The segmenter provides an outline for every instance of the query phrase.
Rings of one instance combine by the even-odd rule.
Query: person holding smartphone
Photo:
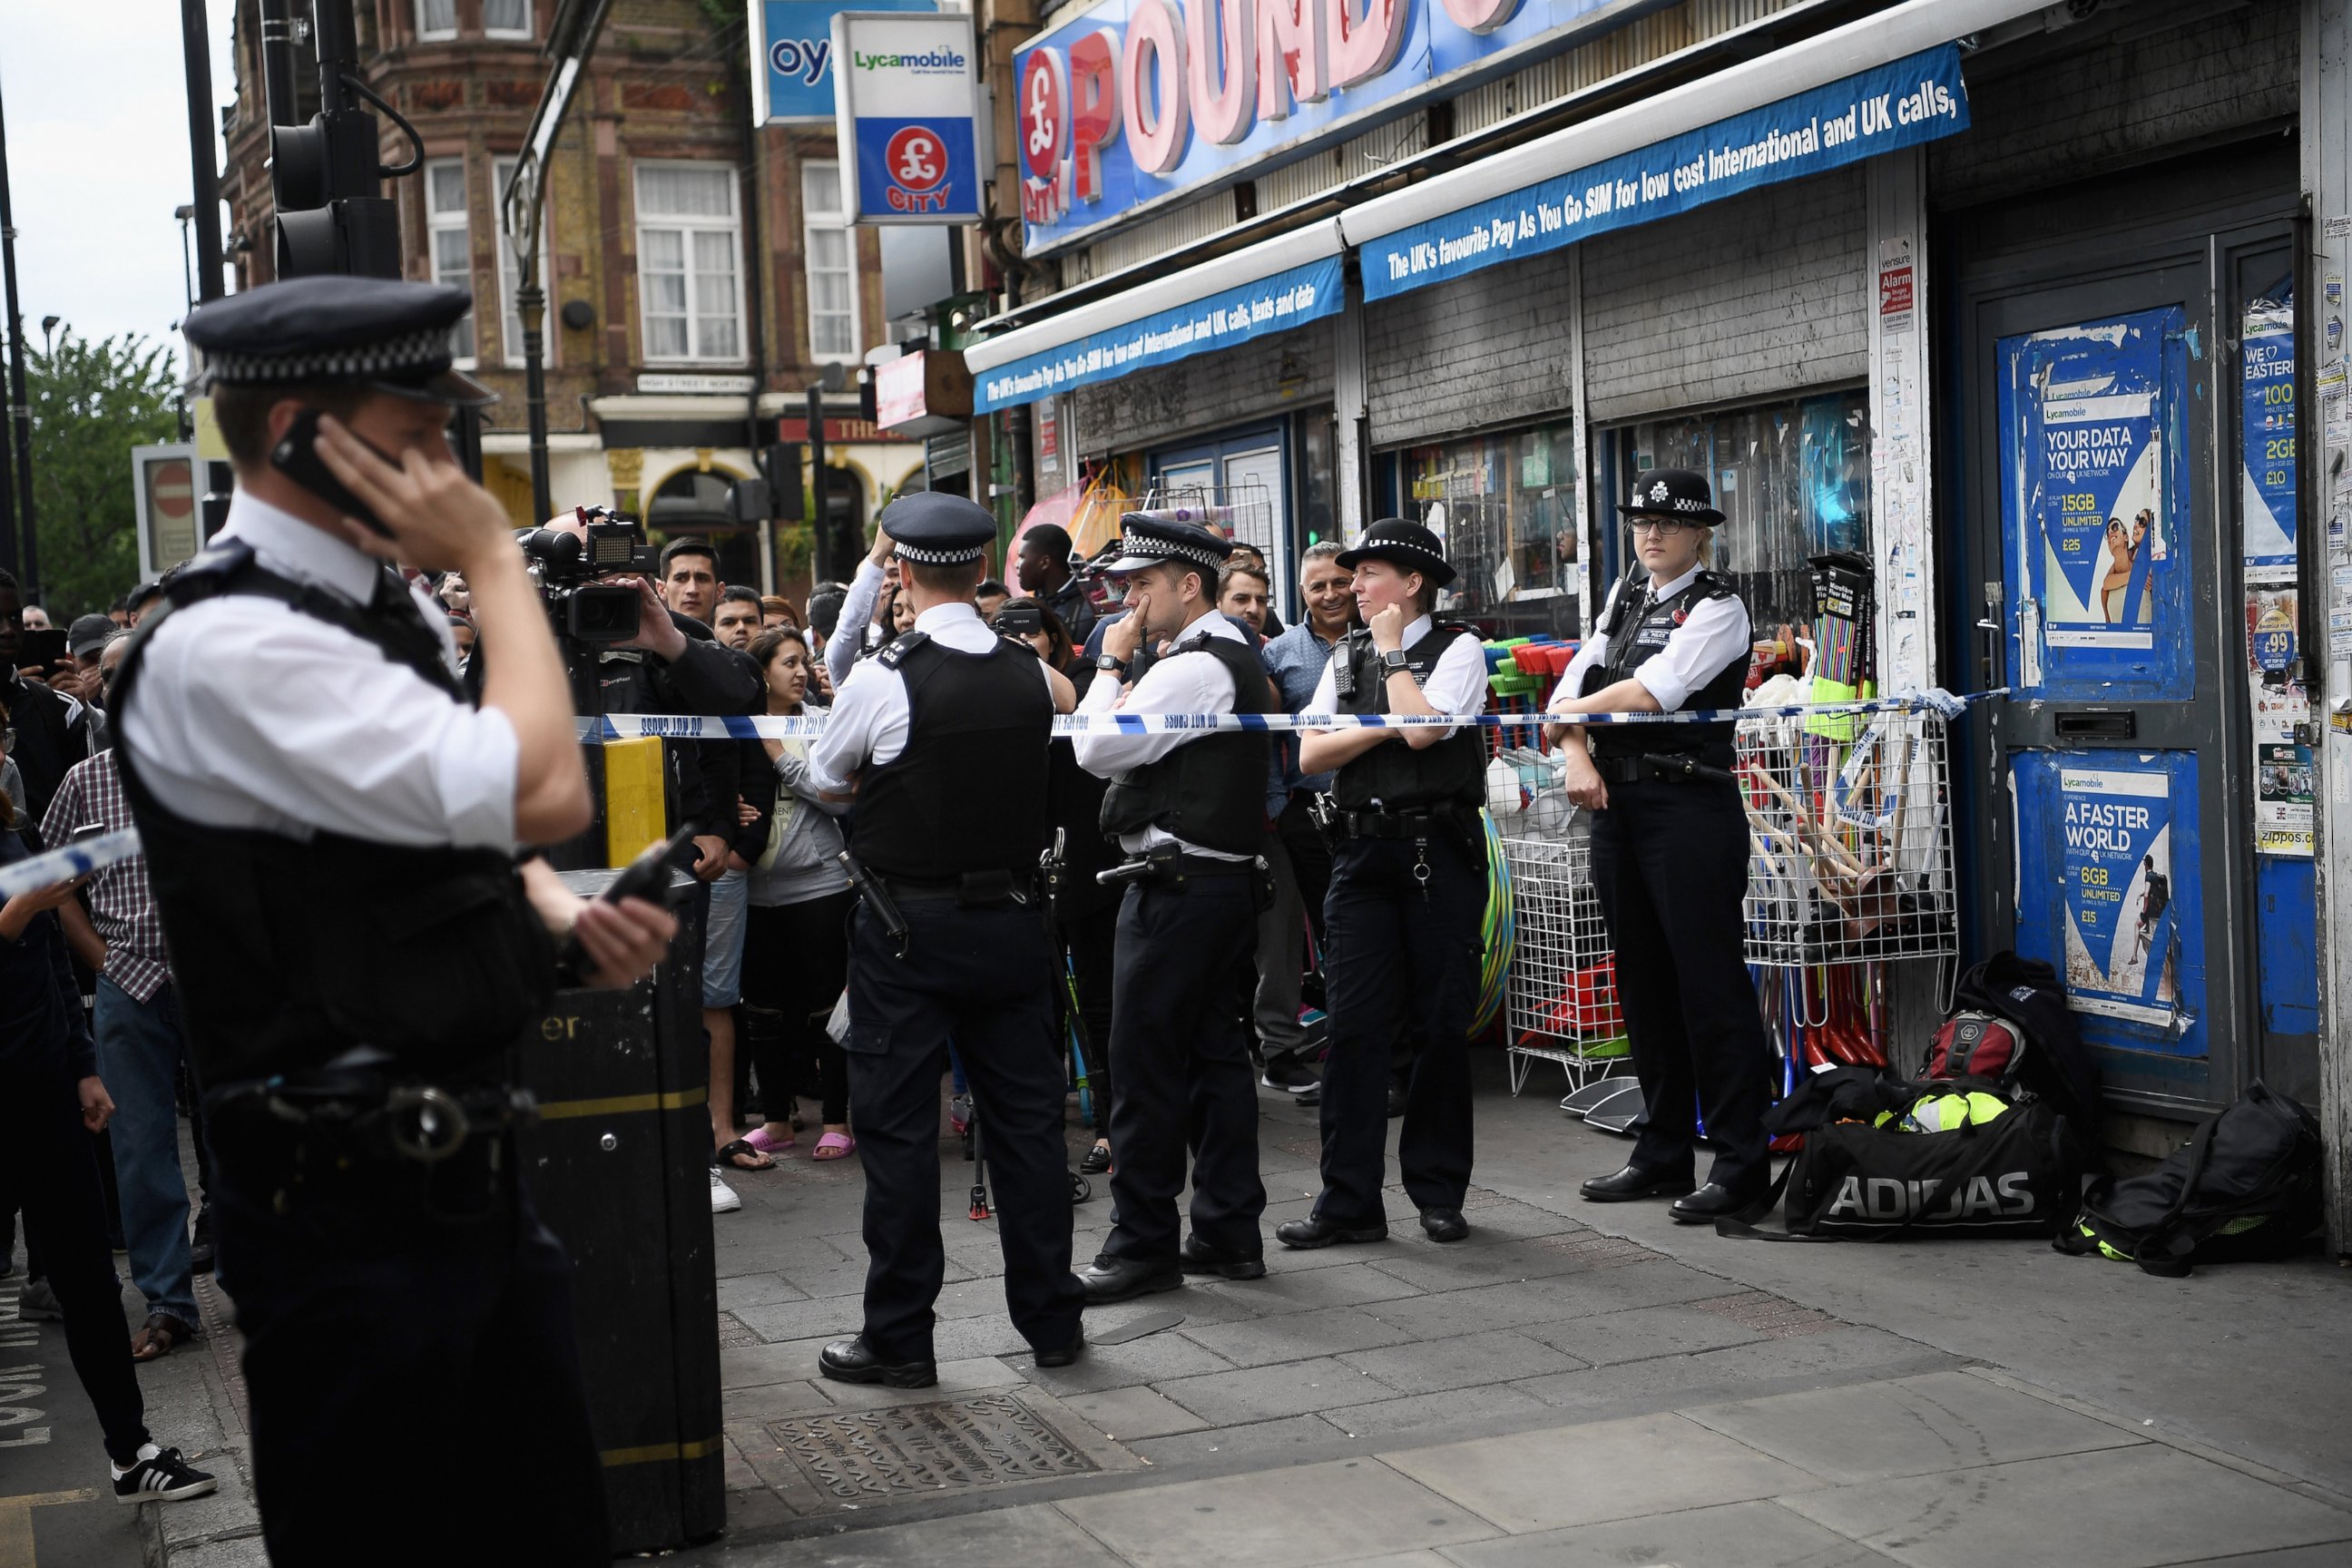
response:
[[[208,1117],[221,1273],[234,1282],[250,1402],[255,1488],[273,1561],[428,1561],[447,1555],[449,1520],[466,1520],[469,1552],[485,1560],[601,1565],[606,1559],[601,1474],[576,1354],[566,1259],[524,1191],[511,1131],[525,1102],[501,1080],[509,1047],[552,994],[560,940],[576,943],[584,979],[628,984],[658,962],[677,928],[666,909],[642,899],[585,903],[518,846],[562,842],[592,820],[563,665],[502,507],[457,467],[445,436],[452,410],[491,395],[451,367],[449,331],[472,303],[465,289],[372,279],[313,277],[272,283],[199,306],[187,320],[237,484],[226,527],[146,613],[111,687],[121,777],[142,837]],[[465,577],[486,663],[478,709],[463,695],[443,607],[404,583],[392,562]]]

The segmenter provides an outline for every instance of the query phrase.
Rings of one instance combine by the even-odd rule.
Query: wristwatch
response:
[[[1123,675],[1129,670],[1129,663],[1108,652],[1097,653],[1095,663],[1098,670]]]
[[[1380,657],[1384,675],[1408,670],[1410,667],[1406,651],[1401,647],[1382,651]]]

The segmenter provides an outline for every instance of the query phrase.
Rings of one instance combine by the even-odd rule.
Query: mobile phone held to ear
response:
[[[635,857],[598,897],[599,902],[616,903],[627,898],[643,898],[667,908],[675,901],[670,886],[672,870],[682,862],[689,868],[695,859],[693,840],[698,825],[688,822],[663,842],[653,845]],[[559,956],[559,972],[569,984],[584,983],[589,961],[576,933],[566,938]]]
[[[316,452],[320,416],[317,410],[305,407],[269,455],[270,465],[304,489],[387,540],[394,538],[393,531],[335,477]],[[371,446],[387,463],[394,460]]]

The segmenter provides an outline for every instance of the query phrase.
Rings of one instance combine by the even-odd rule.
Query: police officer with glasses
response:
[[[1100,824],[1129,858],[1108,876],[1127,883],[1118,915],[1109,1055],[1116,1092],[1109,1132],[1116,1223],[1100,1256],[1081,1275],[1090,1306],[1180,1288],[1187,1271],[1246,1280],[1265,1275],[1260,1222],[1266,1201],[1257,1161],[1258,1110],[1244,1005],[1259,913],[1272,894],[1262,860],[1270,747],[1265,734],[1230,731],[1117,731],[1107,724],[1074,739],[1078,765],[1108,780]],[[1216,606],[1218,577],[1233,545],[1199,525],[1130,513],[1122,518],[1121,551],[1106,572],[1125,579],[1127,615],[1104,631],[1098,673],[1079,710],[1089,715],[1265,713],[1274,692],[1255,647]],[[1192,1235],[1183,1237],[1176,1202],[1185,1184],[1188,1144],[1192,1160]],[[1166,649],[1142,668],[1146,649]]]
[[[1592,874],[1614,950],[1618,992],[1644,1103],[1631,1159],[1620,1171],[1582,1183],[1581,1195],[1597,1203],[1672,1196],[1671,1217],[1685,1224],[1709,1221],[1749,1208],[1769,1186],[1769,1141],[1761,1119],[1769,1100],[1772,1057],[1743,957],[1743,905],[1748,868],[1748,827],[1734,775],[1734,724],[1727,722],[1579,725],[1580,715],[1732,710],[1740,706],[1751,652],[1750,616],[1727,575],[1708,569],[1714,528],[1724,521],[1703,474],[1658,468],[1640,476],[1625,506],[1636,563],[1618,584],[1561,681],[1544,731],[1547,745],[1563,742],[1566,794],[1592,813]],[[1714,1156],[1706,1184],[1694,1192],[1695,1114],[1702,1110]]]
[[[1277,1239],[1293,1249],[1379,1241],[1388,1236],[1382,1193],[1391,1044],[1402,1026],[1417,1026],[1422,1047],[1412,1069],[1400,1135],[1398,1164],[1425,1234],[1437,1242],[1461,1241],[1469,1231],[1461,1211],[1472,1169],[1473,1140],[1467,1035],[1477,987],[1487,880],[1483,824],[1485,748],[1475,726],[1427,725],[1304,731],[1299,767],[1309,773],[1337,770],[1331,794],[1339,836],[1326,910],[1325,976],[1330,1041],[1320,1103],[1323,1186],[1311,1216],[1279,1226]],[[1433,619],[1437,593],[1456,578],[1435,533],[1419,523],[1394,518],[1375,522],[1337,563],[1353,573],[1353,594],[1364,623],[1332,654],[1307,711],[1467,718],[1483,710],[1487,688],[1484,651],[1473,628]]]
[[[410,1563],[446,1559],[457,1520],[478,1559],[592,1565],[606,1560],[601,1477],[575,1347],[567,1258],[532,1212],[511,1133],[529,1103],[501,1080],[509,1050],[552,996],[562,939],[593,984],[625,985],[652,968],[677,928],[667,911],[645,900],[583,904],[541,859],[517,864],[515,846],[570,839],[593,816],[561,658],[502,507],[457,467],[445,439],[451,409],[492,398],[450,365],[449,330],[471,305],[467,289],[380,279],[320,276],[270,284],[197,307],[184,328],[200,352],[237,484],[225,529],[144,617],[112,686],[123,782],[142,836],[207,1110],[221,1271],[236,1291],[263,1533],[273,1562]],[[478,710],[460,691],[446,615],[387,563],[463,574],[490,664]]]
[[[849,671],[810,757],[812,783],[831,795],[856,794],[853,876],[863,898],[851,929],[847,1058],[852,1114],[865,1168],[864,1238],[870,1257],[861,1333],[824,1348],[818,1368],[828,1380],[914,1389],[936,1384],[932,1311],[945,1272],[940,1227],[940,1081],[950,1037],[973,1089],[995,1182],[1009,1315],[1045,1367],[1069,1365],[1082,1351],[1080,1285],[1071,1273],[1072,1192],[1062,1131],[1066,1084],[1051,999],[1057,972],[1035,880],[1048,837],[1046,809],[1052,717],[1075,702],[1068,679],[982,622],[972,600],[997,530],[991,513],[965,498],[925,491],[897,500],[880,517],[917,613],[913,627]]]

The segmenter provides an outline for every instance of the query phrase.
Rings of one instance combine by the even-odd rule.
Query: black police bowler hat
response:
[[[456,286],[337,275],[298,278],[264,285],[198,306],[182,324],[189,342],[205,354],[207,383],[237,385],[351,383],[397,396],[453,406],[483,406],[499,395],[453,367],[449,331],[472,307],[471,293]]]
[[[1680,468],[1654,468],[1637,477],[1631,500],[1617,509],[1629,516],[1650,515],[1710,526],[1723,522],[1727,515],[1714,506],[1708,479],[1696,471]]]
[[[1208,568],[1213,573],[1220,571],[1233,551],[1233,542],[1195,521],[1141,511],[1122,513],[1118,556],[1099,569],[1107,575],[1132,574],[1169,560],[1181,560]]]
[[[1441,589],[1456,579],[1457,572],[1445,558],[1442,543],[1433,530],[1414,521],[1391,518],[1371,522],[1357,545],[1336,557],[1338,565],[1351,572],[1363,560],[1382,560],[1410,572],[1418,572]]]
[[[969,499],[941,492],[918,491],[893,501],[883,512],[877,526],[894,542],[895,552],[900,559],[926,565],[953,565],[980,560],[995,541],[997,529],[993,515]]]

